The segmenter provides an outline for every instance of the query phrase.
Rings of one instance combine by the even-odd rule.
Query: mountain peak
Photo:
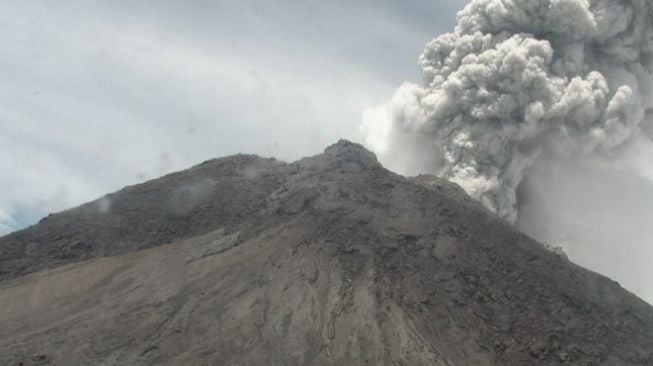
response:
[[[232,365],[307,365],[325,366],[346,364],[401,365],[596,365],[649,366],[653,364],[653,308],[608,279],[569,263],[482,208],[455,185],[430,175],[406,179],[383,168],[372,154],[360,145],[343,140],[327,148],[324,153],[289,164],[247,155],[225,157],[105,196],[106,202],[94,202],[51,216],[35,226],[0,239],[0,365],[130,364],[147,365],[207,364]]]
[[[367,163],[379,163],[375,155],[361,145],[341,138],[338,142],[327,147],[324,152],[327,155],[347,159],[356,160]]]
[[[326,148],[323,153],[302,159],[296,162],[301,166],[306,168],[311,171],[339,171],[351,173],[357,173],[365,170],[382,168],[375,155],[361,145],[345,140],[339,140],[338,142]]]

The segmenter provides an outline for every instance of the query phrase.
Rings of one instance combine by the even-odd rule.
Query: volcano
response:
[[[205,162],[193,168],[121,190],[76,208],[48,216],[34,226],[0,238],[0,365],[421,365],[454,366],[558,365],[653,366],[653,308],[609,279],[579,266],[521,233],[466,195],[457,185],[433,176],[403,177],[385,169],[371,152],[356,144],[341,140],[318,155],[290,163],[243,154]]]

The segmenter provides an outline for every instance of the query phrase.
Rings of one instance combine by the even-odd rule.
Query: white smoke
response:
[[[647,114],[653,107],[653,39],[651,6],[647,0],[474,0],[458,14],[458,23],[454,32],[441,35],[428,44],[419,61],[425,80],[420,84],[407,83],[401,86],[387,106],[365,111],[362,128],[369,145],[390,168],[406,174],[429,172],[454,180],[489,208],[513,223],[518,217],[518,189],[528,172],[543,159],[612,159],[636,141],[642,141],[642,131],[650,130],[653,124]]]

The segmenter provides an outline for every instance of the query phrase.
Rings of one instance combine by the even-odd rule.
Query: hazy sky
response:
[[[33,223],[46,214],[65,209],[119,188],[188,167],[207,159],[240,152],[254,153],[289,160],[317,152],[340,138],[362,141],[358,128],[364,108],[386,102],[403,80],[420,80],[416,60],[426,42],[453,27],[456,12],[465,4],[464,0],[423,0],[299,1],[284,0],[142,1],[43,1],[3,0],[0,5],[0,230],[4,233]]]

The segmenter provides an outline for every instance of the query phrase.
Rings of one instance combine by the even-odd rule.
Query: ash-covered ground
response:
[[[653,308],[611,280],[575,265],[519,232],[474,201],[459,186],[431,176],[404,178],[383,168],[372,153],[357,145],[342,140],[319,155],[288,164],[245,154],[209,161],[190,169],[120,191],[74,209],[50,216],[31,228],[0,238],[0,365],[252,365],[574,365],[653,366]]]

